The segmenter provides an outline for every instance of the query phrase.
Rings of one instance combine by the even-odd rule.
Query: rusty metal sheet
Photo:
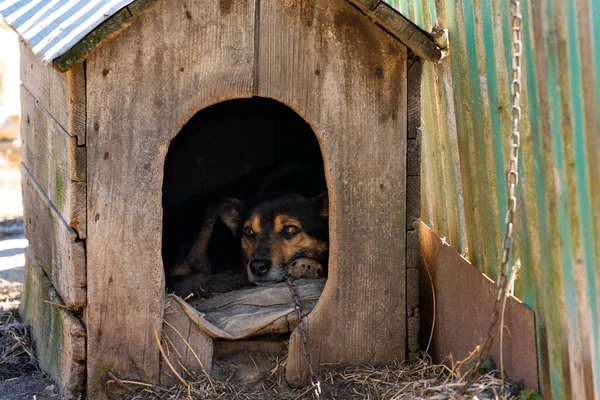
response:
[[[430,350],[430,354],[435,362],[447,361],[450,354],[456,362],[464,359],[478,345],[483,345],[486,339],[497,289],[496,284],[483,274],[425,225],[421,223],[420,232],[420,245],[422,256],[420,264],[420,286],[421,340],[422,348],[425,349],[430,335],[433,318],[433,305],[432,286],[435,293],[435,323]],[[504,353],[505,372],[511,381],[523,380],[526,388],[538,391],[537,347],[534,314],[532,310],[513,296],[508,299],[505,316]],[[491,350],[491,356],[498,368],[500,364],[499,340],[496,340]]]

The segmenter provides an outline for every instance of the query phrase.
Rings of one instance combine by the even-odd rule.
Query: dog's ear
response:
[[[241,219],[244,203],[240,200],[232,197],[228,197],[221,200],[218,204],[217,208],[217,212],[218,216],[229,229],[235,234],[236,234],[239,226],[241,222]]]
[[[329,209],[328,192],[326,191],[310,200],[315,204],[315,207],[319,210],[319,214],[321,218],[328,218],[329,214]]]

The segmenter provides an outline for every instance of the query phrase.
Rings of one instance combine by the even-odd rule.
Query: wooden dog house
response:
[[[106,385],[111,375],[151,383],[159,382],[160,355],[154,334],[162,330],[166,291],[161,249],[163,220],[162,197],[164,165],[171,141],[197,112],[224,101],[257,97],[272,99],[290,108],[308,123],[317,138],[323,160],[330,199],[330,254],[328,283],[315,309],[308,317],[308,335],[316,363],[377,363],[406,358],[418,350],[417,239],[415,223],[420,211],[419,165],[420,81],[422,59],[437,61],[444,55],[428,36],[383,2],[375,0],[282,0],[156,1],[138,0],[117,12],[45,67],[25,41],[22,45],[23,185],[26,234],[31,246],[27,250],[26,291],[21,313],[31,323],[41,365],[57,379],[66,397],[78,398],[86,386],[88,398],[103,398],[119,391],[119,385]],[[307,381],[297,334],[291,334],[287,379],[297,384]]]

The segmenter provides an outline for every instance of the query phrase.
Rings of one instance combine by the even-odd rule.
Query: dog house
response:
[[[182,166],[166,185],[184,191],[196,185],[214,186],[280,158],[305,157],[304,146],[319,150],[308,157],[322,163],[328,189],[330,246],[328,279],[318,303],[307,318],[308,338],[316,364],[380,363],[409,357],[418,350],[417,253],[416,221],[420,208],[419,166],[420,80],[422,60],[438,61],[444,54],[427,35],[382,1],[370,0],[287,0],[151,1],[137,0],[118,10],[103,10],[105,22],[59,52],[46,53],[13,23],[26,40],[22,44],[23,185],[26,235],[31,243],[27,251],[26,290],[21,312],[31,324],[41,365],[57,379],[66,397],[77,398],[85,389],[89,399],[117,395],[121,386],[106,383],[114,377],[155,384],[161,379],[159,337],[164,326],[166,293],[162,254],[165,163],[179,134],[193,120],[197,129],[198,153],[180,145],[182,158],[202,154],[191,173]],[[308,376],[296,331],[290,337],[287,379],[292,384],[306,383]],[[201,113],[219,106],[222,118],[233,120],[245,109],[259,109],[263,119],[251,126],[239,123],[226,127]],[[278,125],[259,125],[278,112],[291,116]],[[287,137],[307,135],[314,135],[300,144]],[[74,24],[72,38],[83,31]],[[9,20],[11,11],[6,9],[0,12]],[[218,135],[208,132],[217,125]]]

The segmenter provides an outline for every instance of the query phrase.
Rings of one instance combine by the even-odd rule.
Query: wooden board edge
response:
[[[430,37],[411,21],[384,1],[370,0],[350,0],[348,1],[364,13],[364,14],[405,45],[415,54],[419,57],[424,60],[436,62],[444,58],[446,54]]]
[[[85,146],[87,131],[87,119],[86,82],[85,63],[79,63],[67,72],[67,80],[69,91],[69,99],[70,103],[69,108],[69,121],[68,132],[77,137],[77,146]]]
[[[167,350],[161,359],[160,383],[169,385],[180,383],[173,375],[170,365],[180,374],[190,372],[196,377],[200,377],[206,374],[210,376],[213,366],[213,339],[201,330],[182,308],[179,303],[167,297],[165,304],[161,344]]]
[[[420,138],[418,134],[421,123],[421,85],[423,60],[415,57],[407,57],[407,98],[406,102],[407,122],[406,173],[406,228],[407,232],[406,253],[406,313],[407,317],[406,326],[407,353],[410,360],[418,357],[420,348],[419,342],[420,326],[419,294],[418,251],[419,242],[409,244],[409,237],[415,237],[421,213],[421,184],[420,169],[421,165],[420,148]]]
[[[72,136],[76,137],[79,145],[85,144],[86,127],[85,122],[85,70],[83,65],[79,65],[73,68],[67,73],[63,73],[54,69],[50,66],[45,66],[26,43],[21,40],[20,45],[20,76],[22,86],[26,88],[40,104],[43,109],[56,120],[59,125]]]
[[[36,357],[42,370],[49,374],[57,382],[64,399],[80,399],[83,388],[85,373],[86,345],[86,332],[82,324],[74,314],[64,308],[64,304],[48,278],[29,251],[26,251],[24,296],[21,304],[20,313],[25,323],[30,325],[32,338],[34,342],[36,351]]]
[[[137,0],[127,6],[128,10],[132,13],[131,14],[135,16],[145,11],[151,6],[157,2],[157,0]]]
[[[76,232],[68,226],[41,188],[25,165],[21,163],[24,211],[24,222],[25,234],[29,241],[30,252],[48,275],[54,286],[69,309],[77,309],[85,306],[87,298],[86,283],[86,258],[84,245],[77,237]]]
[[[85,149],[77,146],[76,137],[70,135],[42,106],[25,86],[21,85],[21,107],[24,114],[21,127],[22,147],[21,151],[22,161],[38,183],[69,226],[75,230],[81,239],[86,238],[86,223],[87,219],[86,200],[87,187],[85,182],[77,180],[86,177],[86,156]]]

